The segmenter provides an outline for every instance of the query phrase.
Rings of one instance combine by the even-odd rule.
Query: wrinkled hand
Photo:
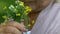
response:
[[[19,23],[13,22],[9,22],[8,24],[7,22],[5,26],[1,25],[0,26],[0,33],[2,34],[6,34],[4,33],[9,34],[23,34],[21,33],[26,31],[26,29],[23,23],[24,22]]]

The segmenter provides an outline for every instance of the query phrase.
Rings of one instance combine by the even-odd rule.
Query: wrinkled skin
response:
[[[24,26],[23,22],[19,23],[13,21],[9,21],[5,23],[7,24],[6,25],[2,25],[1,23],[0,28],[0,34],[23,34],[21,33],[27,31],[25,30],[25,26]]]
[[[21,34],[23,33],[14,27],[10,26],[4,27],[3,25],[0,29],[1,29],[0,32],[0,34]]]
[[[32,12],[29,14],[29,16],[32,16],[31,19],[34,19],[37,18],[37,16],[39,14],[39,11],[45,8],[49,4],[50,0],[29,0],[27,1],[27,0],[21,0],[21,1],[24,1],[26,5],[29,5],[33,9]],[[23,23],[7,23],[8,25],[7,26],[2,26],[2,25],[0,25],[0,32],[1,34],[3,33],[4,34],[4,29],[7,33],[6,34],[20,34],[21,33],[22,34],[22,32],[26,31],[25,27]],[[34,18],[34,17],[36,17]],[[34,13],[35,13],[35,14]],[[34,14],[34,15],[33,15]]]

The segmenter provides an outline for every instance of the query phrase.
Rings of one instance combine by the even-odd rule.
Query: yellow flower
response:
[[[28,15],[28,13],[25,14]]]
[[[34,24],[34,20],[32,20],[32,24]]]
[[[28,24],[29,28],[31,25],[32,24]]]
[[[6,16],[2,16],[3,19],[6,19],[8,17]]]
[[[20,2],[19,6],[20,5],[24,7],[24,2]]]
[[[29,11],[33,10],[28,6],[26,6],[25,10],[26,8],[26,12],[27,11],[31,12]]]
[[[3,9],[5,10],[7,8],[6,5]]]
[[[23,13],[26,15],[28,15],[28,13],[26,12]]]
[[[20,16],[20,13],[19,13],[17,14],[16,15],[16,16]]]
[[[31,10],[32,9],[28,6],[27,5],[25,9],[27,10],[23,13],[25,13],[25,15],[29,15],[28,14]]]

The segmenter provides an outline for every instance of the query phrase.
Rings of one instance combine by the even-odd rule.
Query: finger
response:
[[[20,30],[25,32],[26,30],[25,26],[23,26],[25,25],[21,23],[19,24],[14,25]]]
[[[4,29],[0,27],[0,34],[3,30]]]
[[[26,31],[26,29],[23,22],[19,23],[13,21],[11,22],[5,23],[8,25],[6,26],[11,26],[15,27],[20,30],[22,31]]]
[[[4,26],[3,32],[5,33],[16,34],[22,34],[22,32],[17,29],[17,28],[9,26],[5,27]]]

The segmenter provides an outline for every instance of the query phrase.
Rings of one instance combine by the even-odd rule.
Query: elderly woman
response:
[[[30,4],[27,5],[31,6],[34,11],[37,8],[37,10],[41,10],[42,9],[42,11],[39,13],[39,15],[38,15],[35,25],[33,27],[30,34],[60,34],[60,21],[59,20],[60,20],[60,0],[36,0],[36,4],[35,5],[30,3]],[[17,29],[18,28],[18,26],[20,26],[21,27],[20,25],[17,26],[17,24],[14,23],[14,24],[12,24],[14,26],[14,24],[15,24],[15,27],[12,28],[15,28],[16,27],[17,30],[19,30],[19,29],[24,30],[24,27],[22,28]],[[33,3],[34,0],[33,1],[31,0],[32,2]],[[28,1],[27,3],[29,3]],[[39,7],[38,9],[37,7]],[[33,7],[32,6],[33,6]],[[12,26],[11,26],[12,27]],[[12,31],[13,32],[13,31]],[[15,31],[14,31],[15,32]],[[17,32],[18,32],[18,31]]]

